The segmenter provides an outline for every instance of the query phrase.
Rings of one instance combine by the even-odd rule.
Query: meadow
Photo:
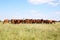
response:
[[[9,24],[11,23],[3,24],[1,21],[0,24],[0,40],[60,40],[60,23],[58,22],[57,22],[54,24]]]

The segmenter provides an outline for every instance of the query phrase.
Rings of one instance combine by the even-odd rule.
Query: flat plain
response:
[[[9,24],[11,23],[3,24],[1,21],[0,23],[0,40],[60,40],[60,22],[56,22],[55,24]]]

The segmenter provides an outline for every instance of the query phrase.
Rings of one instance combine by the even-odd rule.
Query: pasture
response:
[[[0,24],[0,40],[60,40],[60,23],[58,22],[55,23],[57,24],[8,24],[10,23],[3,24],[1,21]]]

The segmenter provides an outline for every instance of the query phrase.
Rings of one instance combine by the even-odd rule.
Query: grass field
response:
[[[6,24],[0,23],[0,40],[60,40],[60,23],[58,22],[55,24],[7,24],[9,23]]]

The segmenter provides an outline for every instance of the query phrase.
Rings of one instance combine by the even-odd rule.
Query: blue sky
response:
[[[24,17],[24,19],[28,18],[33,19],[47,19],[60,20],[60,0],[0,0],[0,20],[9,19],[13,19],[14,18],[19,19],[23,19]]]

